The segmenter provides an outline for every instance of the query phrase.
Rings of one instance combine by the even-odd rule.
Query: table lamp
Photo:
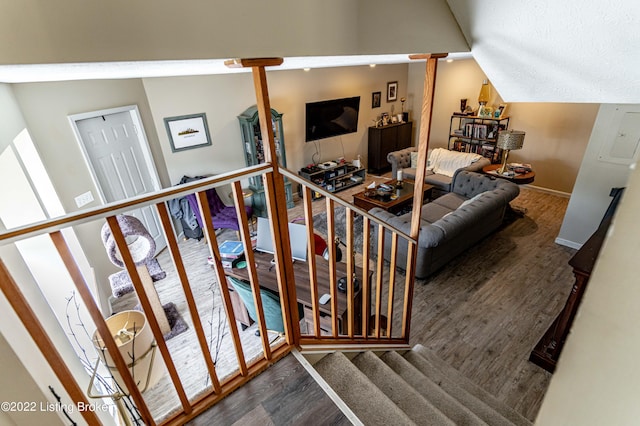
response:
[[[490,87],[488,80],[484,79],[482,84],[480,92],[478,96],[478,101],[481,106],[485,105],[489,102],[491,94]]]
[[[509,130],[499,132],[497,141],[496,146],[501,149],[505,151],[503,157],[501,166],[499,170],[498,169],[499,174],[504,174],[507,168],[507,158],[510,150],[522,149],[525,135],[525,131]]]

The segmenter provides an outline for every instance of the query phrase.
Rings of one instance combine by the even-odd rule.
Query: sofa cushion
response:
[[[440,204],[434,203],[426,203],[421,210],[421,219],[430,223],[432,223],[440,219],[445,215],[449,213],[454,210]]]
[[[437,198],[431,204],[438,204],[450,210],[454,210],[458,208],[461,204],[467,200],[467,198],[458,194],[454,193],[449,193]]]
[[[441,174],[436,174],[432,172],[427,172],[425,179],[425,183],[432,185],[444,191],[450,192],[451,188],[451,184],[452,178]]]

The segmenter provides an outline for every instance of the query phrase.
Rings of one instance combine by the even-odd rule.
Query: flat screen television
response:
[[[357,132],[360,96],[347,98],[330,100],[310,103],[306,103],[305,128],[305,141],[309,142],[341,135]]]

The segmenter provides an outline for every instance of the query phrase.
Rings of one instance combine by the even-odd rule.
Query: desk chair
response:
[[[284,333],[284,325],[279,295],[271,290],[261,287],[260,292],[262,301],[265,320],[267,330],[281,334]],[[250,284],[234,277],[227,276],[227,278],[242,300],[245,305],[252,320],[257,323],[257,313]],[[298,303],[299,319],[302,320],[303,316],[303,307]]]

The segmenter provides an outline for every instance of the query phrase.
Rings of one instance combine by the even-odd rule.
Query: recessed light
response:
[[[447,59],[446,62],[449,63],[453,62],[455,60],[451,59]]]
[[[370,64],[370,66],[369,64],[370,68],[375,68],[376,66],[376,64]]]
[[[305,72],[309,72],[311,69],[312,68],[306,67],[303,69]]]

